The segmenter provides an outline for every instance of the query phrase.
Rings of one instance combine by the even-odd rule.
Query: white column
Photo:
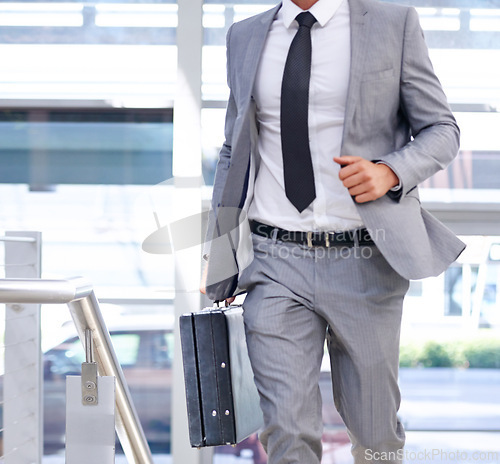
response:
[[[43,376],[41,346],[40,304],[17,304],[6,304],[5,323],[5,365],[3,418],[4,434],[3,452],[5,464],[41,463],[43,451]],[[6,232],[5,254],[6,278],[40,278],[41,270],[41,232]]]
[[[177,88],[174,102],[173,163],[174,185],[174,220],[196,215],[201,213],[202,158],[201,145],[201,65],[203,38],[202,15],[203,0],[179,0],[178,6],[177,48],[178,52]],[[172,404],[172,455],[174,464],[203,464],[212,462],[212,450],[198,450],[190,448],[179,333],[176,331],[173,373]],[[200,310],[200,295],[198,291],[201,269],[201,245],[177,252],[174,248],[176,296],[174,304],[176,320],[184,313]],[[201,242],[201,215],[197,231],[191,226],[186,234],[199,234]]]

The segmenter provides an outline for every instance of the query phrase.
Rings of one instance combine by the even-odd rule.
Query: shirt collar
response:
[[[308,10],[313,14],[320,26],[323,28],[334,15],[344,0],[319,0]],[[290,28],[296,17],[300,13],[304,11],[290,0],[282,0],[282,7],[283,21],[286,28]]]

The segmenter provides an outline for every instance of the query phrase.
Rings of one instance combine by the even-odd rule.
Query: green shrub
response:
[[[496,339],[480,339],[478,340],[472,340],[465,343],[463,350],[464,355],[468,362],[468,366],[471,368],[500,368],[500,340]]]
[[[424,346],[421,355],[421,364],[425,367],[453,367],[453,362],[452,358],[445,345],[440,344],[439,342],[433,341],[428,341]]]
[[[400,367],[416,367],[419,365],[420,355],[420,349],[413,343],[408,343],[406,344],[402,344],[400,348],[400,352],[399,359]]]
[[[481,368],[500,368],[500,338],[492,337],[490,333],[479,332],[468,338],[459,338],[452,340],[448,339],[443,341],[424,339],[402,342],[400,349],[400,367],[458,367]]]
[[[463,351],[464,343],[462,340],[457,340],[453,341],[447,341],[444,345],[452,361],[452,367],[468,367],[468,362],[464,354],[464,349]]]

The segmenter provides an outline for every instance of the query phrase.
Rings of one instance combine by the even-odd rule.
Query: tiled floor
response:
[[[404,464],[500,464],[500,432],[407,432],[407,443],[404,454]],[[325,445],[325,453],[322,464],[353,464],[349,444],[337,444],[333,443]],[[251,464],[252,460],[233,456],[216,454],[212,464]],[[43,464],[64,464],[64,456],[48,456],[44,457]],[[154,455],[154,464],[172,464],[171,455]],[[116,455],[116,464],[127,464],[127,461],[123,455]]]

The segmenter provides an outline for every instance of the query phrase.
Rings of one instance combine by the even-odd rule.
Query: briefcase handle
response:
[[[240,307],[242,306],[241,303],[233,303],[229,304],[224,300],[214,300],[213,306],[212,309],[217,309],[224,310],[232,308]],[[224,306],[221,306],[222,302],[224,302]]]
[[[227,302],[226,300],[214,300],[213,306],[214,308],[218,308],[222,307],[220,305],[223,301],[224,303],[224,307],[228,307],[230,306]]]

